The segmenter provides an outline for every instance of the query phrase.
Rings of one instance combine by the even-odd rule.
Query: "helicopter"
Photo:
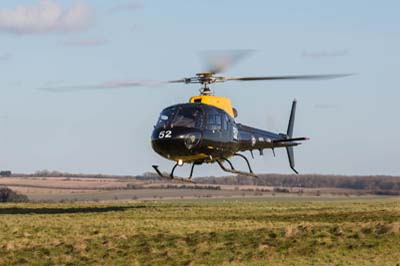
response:
[[[191,182],[195,165],[206,163],[217,163],[223,171],[236,174],[257,177],[251,167],[249,160],[242,152],[249,151],[254,159],[253,151],[258,151],[262,156],[265,149],[271,149],[275,157],[275,148],[286,148],[290,168],[297,174],[295,167],[294,153],[293,148],[310,139],[306,137],[294,137],[293,134],[297,101],[293,100],[287,129],[286,133],[276,133],[238,123],[234,120],[238,114],[237,110],[233,108],[230,99],[226,97],[215,96],[210,88],[210,84],[231,81],[289,80],[329,79],[343,77],[351,74],[300,75],[281,76],[247,77],[231,77],[217,76],[215,72],[202,72],[193,77],[170,81],[167,83],[201,84],[200,95],[191,97],[189,102],[170,106],[162,110],[151,135],[151,144],[154,151],[163,157],[175,163],[169,175],[164,174],[156,164],[152,166],[160,177]],[[186,164],[191,164],[190,174],[188,178],[175,177],[174,172],[177,167]],[[231,161],[231,157],[240,157],[247,163],[248,171],[237,170]]]
[[[306,137],[293,137],[297,100],[292,102],[288,125],[286,133],[276,133],[235,122],[239,112],[233,107],[230,98],[215,95],[210,87],[211,84],[232,81],[262,81],[285,80],[312,80],[331,79],[349,76],[354,74],[293,75],[275,76],[233,77],[226,77],[218,74],[250,52],[246,51],[235,50],[221,55],[213,55],[208,60],[208,71],[198,73],[192,77],[160,82],[150,82],[150,85],[177,84],[200,84],[200,94],[190,98],[189,102],[172,105],[167,107],[162,110],[151,134],[151,145],[154,151],[161,156],[175,163],[169,174],[165,174],[160,170],[158,165],[151,165],[161,178],[192,182],[193,172],[196,165],[217,163],[222,170],[229,173],[257,177],[252,168],[248,159],[242,152],[249,151],[253,159],[254,157],[253,151],[258,151],[262,156],[265,149],[271,149],[275,157],[275,148],[285,148],[287,153],[290,168],[297,174],[299,173],[295,168],[294,152],[293,148],[310,139]],[[149,85],[145,82],[131,81],[107,82],[99,85],[89,86],[79,86],[59,88],[39,88],[48,91],[63,91],[87,89],[97,89],[118,88]],[[185,164],[191,164],[190,175],[186,178],[178,177],[174,175],[176,168]],[[237,170],[230,159],[234,157],[240,157],[247,163],[248,171]]]

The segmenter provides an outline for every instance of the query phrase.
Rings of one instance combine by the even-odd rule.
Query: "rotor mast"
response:
[[[221,82],[225,81],[225,78],[220,76],[215,76],[215,73],[211,72],[200,72],[202,73],[197,73],[195,77],[185,78],[184,81],[187,84],[194,83],[198,83],[202,85],[203,86],[199,89],[200,95],[213,95],[213,92],[209,86],[209,85],[217,82]]]
[[[212,81],[213,73],[197,73],[196,76],[199,77],[199,80],[202,85],[203,86],[199,89],[200,95],[213,95],[213,91],[210,89],[209,84],[213,83]]]

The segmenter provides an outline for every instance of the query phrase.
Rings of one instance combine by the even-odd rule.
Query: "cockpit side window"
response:
[[[179,109],[173,120],[171,124],[175,127],[199,128],[201,128],[203,123],[203,117],[202,110],[199,108],[194,108],[192,107],[188,108],[182,107],[184,108],[179,108]]]
[[[229,120],[229,119],[227,115],[225,114],[224,113],[222,120],[222,127],[225,132],[228,128]]]
[[[207,124],[206,128],[209,130],[216,131],[220,131],[222,128],[222,114],[217,111],[213,110],[209,110],[207,116]]]

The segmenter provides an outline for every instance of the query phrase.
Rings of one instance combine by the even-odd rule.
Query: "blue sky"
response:
[[[311,140],[295,150],[297,168],[302,173],[343,174],[400,174],[398,159],[400,127],[398,121],[400,92],[397,72],[400,68],[400,19],[398,12],[400,5],[397,1],[372,2],[358,1],[300,1],[177,1],[38,1],[1,1],[0,9],[0,169],[10,169],[17,172],[30,172],[41,169],[51,169],[71,172],[125,174],[136,174],[151,170],[151,164],[158,164],[167,171],[173,164],[151,151],[150,135],[160,110],[168,105],[187,101],[189,97],[198,93],[197,85],[172,85],[168,86],[53,93],[37,90],[38,87],[83,84],[96,84],[111,80],[167,80],[190,76],[204,69],[198,56],[199,51],[214,49],[253,49],[257,51],[227,72],[226,75],[268,75],[293,74],[358,73],[354,76],[330,81],[291,81],[217,84],[214,88],[216,94],[230,97],[239,112],[238,122],[274,131],[285,132],[292,99],[297,97],[298,107],[295,136],[309,136]],[[255,172],[290,173],[284,149],[275,158],[268,152],[252,161]],[[198,167],[198,172],[211,175],[223,175],[216,165]],[[185,168],[179,170],[181,175],[186,175]]]

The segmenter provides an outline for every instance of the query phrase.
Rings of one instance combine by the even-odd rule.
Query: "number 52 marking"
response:
[[[158,135],[159,139],[167,138],[171,138],[172,136],[172,131],[170,130],[166,130],[168,131],[160,131],[159,136]]]

